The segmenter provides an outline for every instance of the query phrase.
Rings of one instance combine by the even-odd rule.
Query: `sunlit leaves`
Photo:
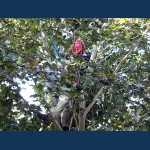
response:
[[[19,56],[17,62],[18,65],[21,65],[22,63],[22,57]]]
[[[40,102],[40,105],[46,109],[43,99],[44,99],[43,93],[54,92],[58,94],[64,94],[61,88],[63,87],[71,89],[64,92],[72,99],[76,99],[76,110],[78,113],[78,101],[82,101],[86,99],[87,105],[90,103],[97,92],[102,87],[104,87],[104,95],[99,97],[96,104],[93,106],[86,122],[86,126],[88,130],[95,130],[92,128],[97,128],[91,123],[95,122],[96,126],[101,125],[101,130],[105,130],[103,126],[107,126],[107,130],[123,130],[128,126],[132,126],[132,117],[136,112],[139,105],[143,108],[142,115],[147,112],[147,108],[149,105],[149,82],[150,78],[149,74],[150,70],[150,59],[149,54],[150,52],[146,37],[142,40],[137,50],[132,53],[121,67],[120,71],[117,75],[113,73],[116,67],[137,41],[149,23],[149,18],[66,18],[32,19],[20,18],[5,18],[0,20],[0,99],[1,97],[0,106],[0,116],[2,121],[0,121],[0,130],[38,130],[43,127],[35,115],[37,110],[38,110],[34,104],[30,106],[15,92],[11,88],[15,88],[18,89],[19,84],[15,84],[14,80],[9,80],[7,77],[8,74],[12,79],[19,78],[23,84],[27,81],[33,80],[34,82],[33,88],[36,93],[31,97]],[[92,45],[98,46],[98,54],[96,60],[93,62],[86,63],[80,58],[71,56],[70,47],[76,38],[81,38],[84,42],[84,47],[87,52],[91,54]],[[55,61],[55,55],[51,48],[54,43],[50,38],[52,35],[56,42],[62,49],[61,58],[67,57],[74,58],[70,65],[63,63],[64,66],[68,68],[68,74],[64,74],[59,77],[61,69],[58,69],[56,64],[51,65],[50,60]],[[149,124],[148,120],[140,120],[138,130],[149,129]],[[48,38],[48,47],[44,47],[42,41],[41,32],[45,33]],[[82,69],[82,75],[77,78],[76,76],[78,69]],[[53,74],[55,78],[55,81],[53,85],[49,79]],[[52,68],[53,72],[43,72],[47,68]],[[75,86],[74,81],[79,78],[79,86]],[[84,67],[88,65],[94,71],[90,72],[91,69]],[[50,130],[54,130],[53,124],[50,125]],[[132,113],[130,114],[126,106],[127,105]],[[7,88],[10,85],[17,85],[14,87]],[[146,101],[145,105],[141,104]]]

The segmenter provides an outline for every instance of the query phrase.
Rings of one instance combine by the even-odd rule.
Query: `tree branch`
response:
[[[51,109],[50,109],[48,104],[41,92],[40,91],[40,95],[41,95],[43,100],[44,100],[45,103],[48,108],[49,112],[51,116],[51,118],[53,121],[56,126],[57,124],[57,126],[61,132],[62,130],[62,128],[61,127],[55,118],[52,112],[51,113]]]
[[[148,111],[146,112],[148,113],[146,113],[139,118],[139,120],[141,120],[145,118],[146,116],[150,114],[150,110]]]
[[[77,130],[78,131],[79,131],[79,127],[75,114],[73,112],[73,118],[74,118]]]
[[[97,93],[94,98],[93,100],[88,106],[85,110],[83,116],[86,117],[86,116],[92,107],[95,103],[98,97],[102,94],[103,88],[103,86]]]
[[[119,69],[120,69],[122,65],[130,55],[134,50],[136,50],[141,41],[144,37],[147,32],[149,31],[150,27],[148,26],[147,28],[143,33],[136,43],[130,50],[126,56],[125,54],[125,56],[122,60],[118,65],[115,70],[114,73],[117,73]]]

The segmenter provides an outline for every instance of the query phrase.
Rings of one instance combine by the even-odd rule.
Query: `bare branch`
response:
[[[95,103],[98,97],[102,94],[103,88],[103,86],[97,93],[94,98],[92,102],[90,103],[86,109],[85,108],[84,115],[82,116],[86,117],[86,116],[92,107]]]
[[[79,131],[79,127],[75,114],[73,112],[73,115],[77,129],[77,131]]]
[[[69,128],[69,132],[72,126],[73,121],[73,117],[72,115],[71,120]]]
[[[150,114],[150,109],[148,112],[141,116],[139,120],[142,120],[143,119]]]
[[[103,55],[106,50],[111,46],[111,44],[107,44],[107,46],[101,50],[99,54],[97,54],[97,56],[95,60],[94,61],[94,62],[98,62],[97,61],[101,55]]]
[[[42,94],[41,92],[40,95],[42,96],[42,100],[43,99],[45,103],[48,107],[49,112],[52,118],[51,118],[53,121],[57,126],[60,130],[61,132],[62,130],[62,129],[60,125],[59,125],[52,112],[51,113],[51,109],[50,109],[48,104],[43,95]]]
[[[129,51],[127,55],[125,55],[125,56],[122,60],[118,65],[115,70],[114,73],[117,73],[119,69],[120,69],[122,65],[130,55],[134,50],[136,50],[141,41],[144,37],[147,32],[149,31],[150,27],[149,25],[148,27],[143,33],[136,43]]]

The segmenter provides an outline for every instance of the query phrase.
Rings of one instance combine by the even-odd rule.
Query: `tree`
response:
[[[146,131],[150,130],[150,120],[149,116],[150,112],[150,88],[149,84],[150,80],[150,56],[149,38],[150,20],[147,18],[104,18],[61,18],[39,19],[20,19],[6,18],[0,20],[0,111],[0,129],[3,131],[32,131],[47,130],[51,131],[60,130],[66,130],[62,123],[69,126],[69,130],[92,131],[103,131],[142,130]],[[84,47],[88,53],[91,53],[93,47],[97,47],[97,55],[95,59],[87,62],[71,53],[70,46],[80,37],[84,42]],[[22,84],[29,80],[34,81],[33,88],[35,92],[33,96],[41,105],[30,104],[20,94],[21,88],[18,80],[21,80]],[[61,49],[61,55],[63,67],[67,67],[68,73],[63,75],[62,68],[57,66],[59,61],[53,49],[54,44]],[[58,101],[65,96],[68,100],[64,102],[61,110],[56,117],[54,113],[53,98]],[[71,59],[71,64],[65,64],[64,58]],[[41,108],[45,109],[48,114],[40,114]],[[74,83],[75,78],[79,80],[80,84],[76,86]],[[52,84],[51,76],[56,77]],[[64,119],[62,114],[66,115],[68,120]]]

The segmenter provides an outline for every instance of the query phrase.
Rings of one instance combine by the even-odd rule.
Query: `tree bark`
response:
[[[80,102],[79,107],[81,110],[79,112],[79,131],[85,131],[85,121],[86,117],[84,117],[84,113],[86,105],[86,101],[82,101],[84,102]]]
[[[83,115],[83,114],[79,116],[79,131],[85,131],[85,119],[86,119]]]

